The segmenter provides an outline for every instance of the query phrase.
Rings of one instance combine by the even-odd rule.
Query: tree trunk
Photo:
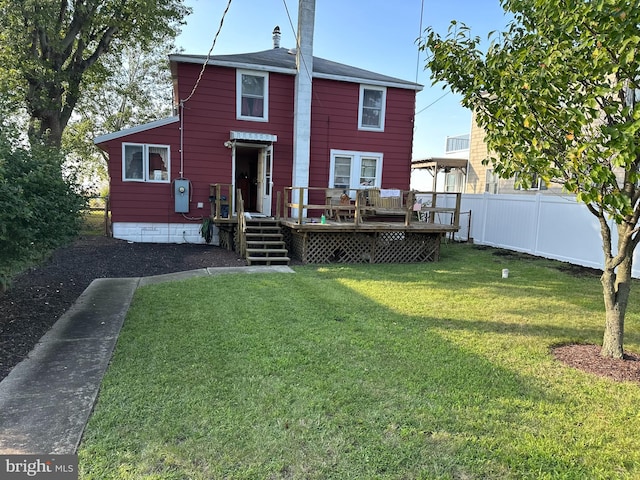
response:
[[[36,119],[32,119],[31,123],[33,127],[30,134],[36,139],[45,145],[56,148],[59,148],[61,144],[63,131],[66,126],[66,122],[63,126],[63,122],[58,112],[50,112]]]
[[[617,268],[611,267],[607,260],[604,272],[601,278],[603,289],[606,317],[605,328],[601,355],[604,357],[623,359],[623,351],[624,322],[631,286],[632,250]]]

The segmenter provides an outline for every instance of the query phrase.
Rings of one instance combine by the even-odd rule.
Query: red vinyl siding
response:
[[[314,79],[313,84],[311,147],[310,186],[325,187],[329,184],[330,160],[331,149],[383,153],[382,188],[409,189],[413,133],[413,117],[415,102],[415,91],[387,87],[386,99],[385,126],[383,132],[358,130],[359,84],[320,79]]]
[[[189,217],[195,221],[209,214],[209,183],[232,183],[232,150],[224,146],[232,130],[278,135],[277,142],[273,144],[273,206],[275,210],[276,192],[290,185],[292,174],[293,144],[294,76],[276,73],[269,73],[269,122],[259,122],[236,119],[236,69],[210,66],[206,70],[195,93],[180,111],[183,123],[183,177],[191,181],[192,189]],[[353,151],[378,152],[383,154],[382,188],[409,188],[415,94],[413,90],[387,88],[384,132],[358,131],[359,84],[321,79],[313,79],[311,138],[310,187],[327,187],[329,183],[330,151],[334,149]],[[109,172],[111,179],[111,201],[113,222],[183,223],[187,221],[183,215],[174,213],[173,183],[122,182],[122,143],[137,143],[171,145],[171,182],[181,176],[180,147],[180,121],[171,124],[114,139],[102,145],[109,153]],[[201,69],[201,65],[180,62],[177,66],[179,98],[184,100],[190,95]],[[203,209],[196,208],[198,202],[205,204]]]
[[[173,211],[173,200],[171,196],[171,183],[152,183],[123,181],[122,162],[122,143],[136,143],[166,145],[170,145],[170,176],[172,181],[178,177],[179,165],[179,122],[119,138],[106,142],[106,149],[109,153],[110,199],[113,222],[143,222],[166,223],[178,222]]]

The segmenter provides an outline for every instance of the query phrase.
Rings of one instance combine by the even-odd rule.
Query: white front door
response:
[[[260,151],[258,161],[257,190],[257,211],[267,216],[271,216],[272,193],[273,184],[272,175],[272,145],[263,147]]]

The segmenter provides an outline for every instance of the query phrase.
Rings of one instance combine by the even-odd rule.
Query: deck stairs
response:
[[[281,229],[279,221],[272,218],[252,218],[245,221],[245,231],[244,235],[246,244],[245,255],[248,265],[289,265],[290,260]]]

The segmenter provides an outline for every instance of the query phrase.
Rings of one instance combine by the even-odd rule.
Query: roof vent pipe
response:
[[[272,35],[273,41],[273,48],[275,49],[280,48],[280,44],[281,34],[279,26],[276,26],[273,31],[273,37]]]

